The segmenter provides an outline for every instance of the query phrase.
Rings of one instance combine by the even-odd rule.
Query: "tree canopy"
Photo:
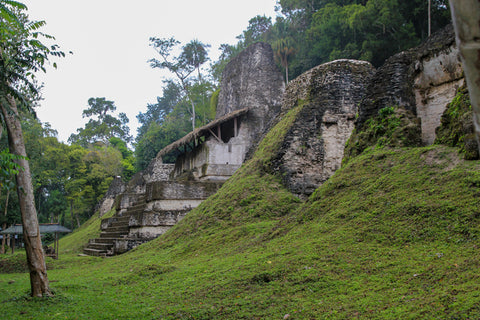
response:
[[[285,71],[287,79],[292,79],[314,66],[336,59],[345,58],[367,60],[377,67],[393,54],[419,44],[428,36],[428,0],[401,1],[397,0],[279,0],[277,9],[278,15],[273,24],[267,16],[257,16],[251,19],[247,28],[238,38],[238,43],[234,46],[225,44],[221,46],[222,54],[219,60],[212,67],[218,79],[228,59],[233,57],[244,48],[255,42],[262,41],[270,43],[275,51],[279,67]],[[432,18],[430,23],[432,31],[440,29],[451,21],[448,0],[431,0],[430,14]]]
[[[88,101],[89,108],[83,110],[82,116],[90,119],[83,128],[77,128],[77,134],[73,134],[68,138],[69,142],[81,145],[85,147],[96,142],[101,142],[106,145],[108,145],[110,139],[114,137],[121,139],[127,143],[131,142],[132,138],[129,132],[128,124],[129,120],[125,113],[120,113],[116,116],[110,114],[115,111],[116,107],[113,101],[106,100],[103,96],[102,98],[90,98]]]

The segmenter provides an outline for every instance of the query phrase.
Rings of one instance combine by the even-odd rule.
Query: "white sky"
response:
[[[276,0],[140,0],[133,1],[117,0],[83,0],[79,1],[59,0],[19,0],[27,5],[30,20],[45,20],[47,24],[41,31],[54,36],[64,52],[72,51],[73,55],[57,60],[58,69],[48,68],[46,74],[39,74],[38,78],[44,83],[43,95],[44,99],[37,111],[38,116],[42,122],[49,122],[53,129],[57,129],[59,140],[66,142],[69,136],[86,122],[82,117],[82,111],[88,107],[87,101],[91,97],[104,97],[115,102],[118,112],[125,112],[130,120],[130,133],[136,137],[137,120],[136,115],[140,112],[145,112],[147,104],[156,102],[156,97],[162,95],[162,79],[169,74],[156,69],[151,69],[147,61],[152,58],[158,58],[157,54],[149,44],[149,37],[173,37],[185,44],[191,40],[196,39],[211,45],[210,57],[216,59],[219,53],[218,48],[222,43],[235,44],[238,36],[247,28],[249,19],[257,15],[275,16]]]

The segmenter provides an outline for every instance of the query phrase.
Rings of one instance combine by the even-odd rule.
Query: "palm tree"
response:
[[[285,70],[285,79],[287,85],[288,83],[289,76],[288,72],[289,62],[293,57],[295,55],[296,51],[293,40],[289,37],[285,38],[282,38],[276,41],[273,45],[274,52],[275,58],[281,65]]]
[[[198,80],[201,82],[200,66],[209,60],[207,50],[210,46],[199,41],[199,40],[195,39],[190,42],[183,47],[183,51],[180,58],[186,63],[192,66],[197,69],[198,75]]]

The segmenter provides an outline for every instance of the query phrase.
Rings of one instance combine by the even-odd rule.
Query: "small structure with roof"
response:
[[[59,233],[69,233],[73,231],[59,224],[55,224],[51,223],[51,224],[39,224],[40,234],[54,234],[54,246],[52,251],[45,250],[45,255],[58,259],[59,239]],[[6,229],[0,232],[0,234],[4,235],[8,234],[15,235],[23,235],[23,226],[19,224],[13,225]],[[13,253],[15,245],[13,241],[12,252]],[[15,237],[11,238],[15,241]]]

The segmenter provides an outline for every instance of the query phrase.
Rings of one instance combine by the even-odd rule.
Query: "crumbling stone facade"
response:
[[[421,140],[424,145],[432,144],[435,139],[435,130],[440,124],[440,119],[448,104],[454,97],[457,89],[462,86],[464,82],[462,65],[460,59],[459,52],[456,46],[453,27],[449,25],[436,33],[420,46],[397,54],[388,59],[376,72],[368,86],[366,94],[359,108],[359,115],[356,126],[360,131],[367,120],[378,115],[379,110],[388,107],[396,107],[408,112],[421,119]]]
[[[302,109],[283,141],[282,147],[273,163],[274,171],[277,171],[290,191],[302,198],[308,197],[314,190],[331,176],[341,165],[345,143],[353,131],[355,118],[358,111],[358,106],[365,93],[366,87],[374,71],[373,67],[369,62],[353,60],[337,60],[319,66],[312,69],[290,82],[287,88],[282,109],[286,111],[299,104],[303,104]]]

